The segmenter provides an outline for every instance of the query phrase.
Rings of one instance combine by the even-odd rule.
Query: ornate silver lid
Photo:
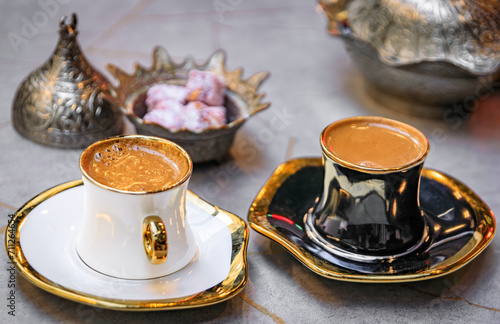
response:
[[[437,62],[448,62],[475,75],[488,75],[497,72],[500,67],[500,0],[471,0],[467,1],[447,0],[320,0],[320,5],[325,12],[330,22],[329,29],[331,34],[355,38],[372,46],[377,52],[380,60],[387,65],[396,66],[407,65],[426,61]]]
[[[108,81],[89,64],[81,51],[76,38],[77,34],[77,17],[74,13],[69,20],[64,16],[60,22],[59,32],[60,36],[56,49],[50,58],[40,67],[29,74],[19,86],[15,95],[13,105],[13,123],[16,130],[22,135],[36,142],[47,145],[69,148],[76,148],[85,147],[100,139],[120,133],[123,124],[122,115],[118,107],[114,104],[104,99],[103,94],[109,92]]]

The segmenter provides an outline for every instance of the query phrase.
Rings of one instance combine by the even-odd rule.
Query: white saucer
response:
[[[172,274],[159,278],[144,280],[125,280],[104,275],[88,267],[79,257],[76,251],[75,244],[82,217],[83,203],[83,186],[80,180],[60,185],[45,192],[34,198],[17,211],[13,221],[16,226],[16,248],[18,253],[14,255],[9,254],[22,274],[35,285],[55,294],[72,300],[106,308],[119,309],[146,310],[194,307],[216,303],[232,297],[244,287],[247,278],[246,255],[246,247],[248,239],[248,230],[245,223],[236,216],[211,205],[189,192],[187,202],[187,219],[191,224],[198,247],[197,255],[186,267]]]

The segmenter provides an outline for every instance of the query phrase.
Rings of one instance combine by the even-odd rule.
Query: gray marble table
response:
[[[239,131],[229,157],[220,164],[210,164],[195,168],[189,188],[203,198],[246,219],[248,209],[257,192],[278,165],[289,158],[320,155],[319,134],[327,124],[341,118],[358,115],[378,115],[404,121],[421,129],[429,138],[432,147],[425,166],[448,173],[464,182],[480,195],[495,213],[500,213],[500,99],[498,95],[477,98],[477,111],[462,119],[429,120],[401,114],[380,106],[366,96],[362,80],[340,41],[327,35],[325,19],[316,10],[314,1],[217,0],[211,1],[178,1],[140,0],[87,2],[71,0],[10,1],[2,0],[0,4],[0,177],[0,221],[6,225],[8,216],[34,195],[50,187],[80,177],[77,162],[81,150],[65,150],[38,145],[20,136],[12,127],[11,106],[16,87],[28,73],[47,59],[56,44],[58,19],[75,11],[79,16],[79,41],[89,61],[108,76],[104,65],[111,62],[131,73],[135,62],[150,66],[153,46],[162,44],[177,61],[188,54],[203,60],[220,47],[227,51],[229,68],[244,67],[245,77],[263,70],[271,71],[271,78],[262,85],[271,108],[255,116]],[[185,322],[306,323],[338,322],[351,323],[500,323],[500,244],[498,238],[473,262],[455,273],[428,281],[400,284],[362,284],[329,280],[314,274],[278,245],[252,230],[248,250],[249,280],[244,290],[233,299],[213,306],[190,310],[143,313],[118,312],[81,305],[52,295],[32,285],[19,274],[15,275],[16,317],[9,315],[7,306],[9,273],[6,253],[0,253],[0,323],[93,323]],[[36,28],[29,30],[24,25],[32,23]],[[278,117],[281,123],[270,122]]]

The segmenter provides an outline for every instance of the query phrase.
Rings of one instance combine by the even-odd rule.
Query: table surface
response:
[[[195,167],[189,189],[205,199],[246,219],[249,207],[257,193],[276,167],[292,157],[320,156],[319,135],[326,125],[341,118],[359,115],[378,115],[403,121],[421,129],[428,137],[432,147],[425,165],[452,175],[468,185],[498,214],[500,210],[500,186],[498,166],[500,162],[500,99],[498,95],[476,98],[476,111],[462,118],[425,119],[402,114],[381,106],[366,95],[363,81],[340,40],[327,35],[325,18],[317,11],[314,1],[217,0],[211,1],[166,1],[142,0],[85,2],[55,0],[37,1],[2,1],[0,5],[0,162],[0,219],[6,226],[8,216],[33,196],[50,187],[80,177],[77,160],[82,150],[52,148],[36,144],[20,136],[13,128],[11,120],[11,105],[16,88],[26,75],[50,56],[56,44],[59,17],[74,12],[78,14],[79,42],[88,60],[108,77],[105,66],[110,62],[131,73],[135,62],[151,66],[153,47],[160,44],[179,62],[187,53],[202,61],[219,48],[226,50],[228,68],[243,67],[246,78],[262,70],[270,70],[271,76],[261,87],[272,107],[252,118],[239,130],[229,156],[224,161]],[[277,244],[251,229],[248,251],[249,279],[244,291],[224,303],[192,310],[132,313],[104,310],[78,304],[52,295],[32,285],[18,273],[15,277],[16,317],[9,316],[5,301],[10,291],[7,253],[1,253],[0,288],[0,322],[39,323],[68,322],[73,323],[204,322],[299,323],[318,322],[449,323],[500,322],[500,244],[498,238],[479,256],[467,266],[447,276],[427,281],[396,284],[363,284],[329,280],[313,273]],[[28,30],[25,25],[35,23],[35,29]]]

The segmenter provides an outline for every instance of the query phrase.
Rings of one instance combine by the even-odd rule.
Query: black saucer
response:
[[[389,260],[373,262],[361,262],[334,255],[323,249],[308,237],[304,224],[305,216],[322,192],[323,170],[321,159],[312,158],[291,160],[279,166],[257,196],[249,212],[248,219],[250,226],[255,230],[279,243],[310,269],[319,274],[329,278],[350,281],[379,282],[396,282],[429,279],[455,271],[469,262],[483,250],[492,240],[496,226],[494,216],[487,206],[480,198],[464,185],[451,177],[437,171],[424,169],[420,186],[420,205],[424,212],[429,229],[424,247],[406,255]]]

